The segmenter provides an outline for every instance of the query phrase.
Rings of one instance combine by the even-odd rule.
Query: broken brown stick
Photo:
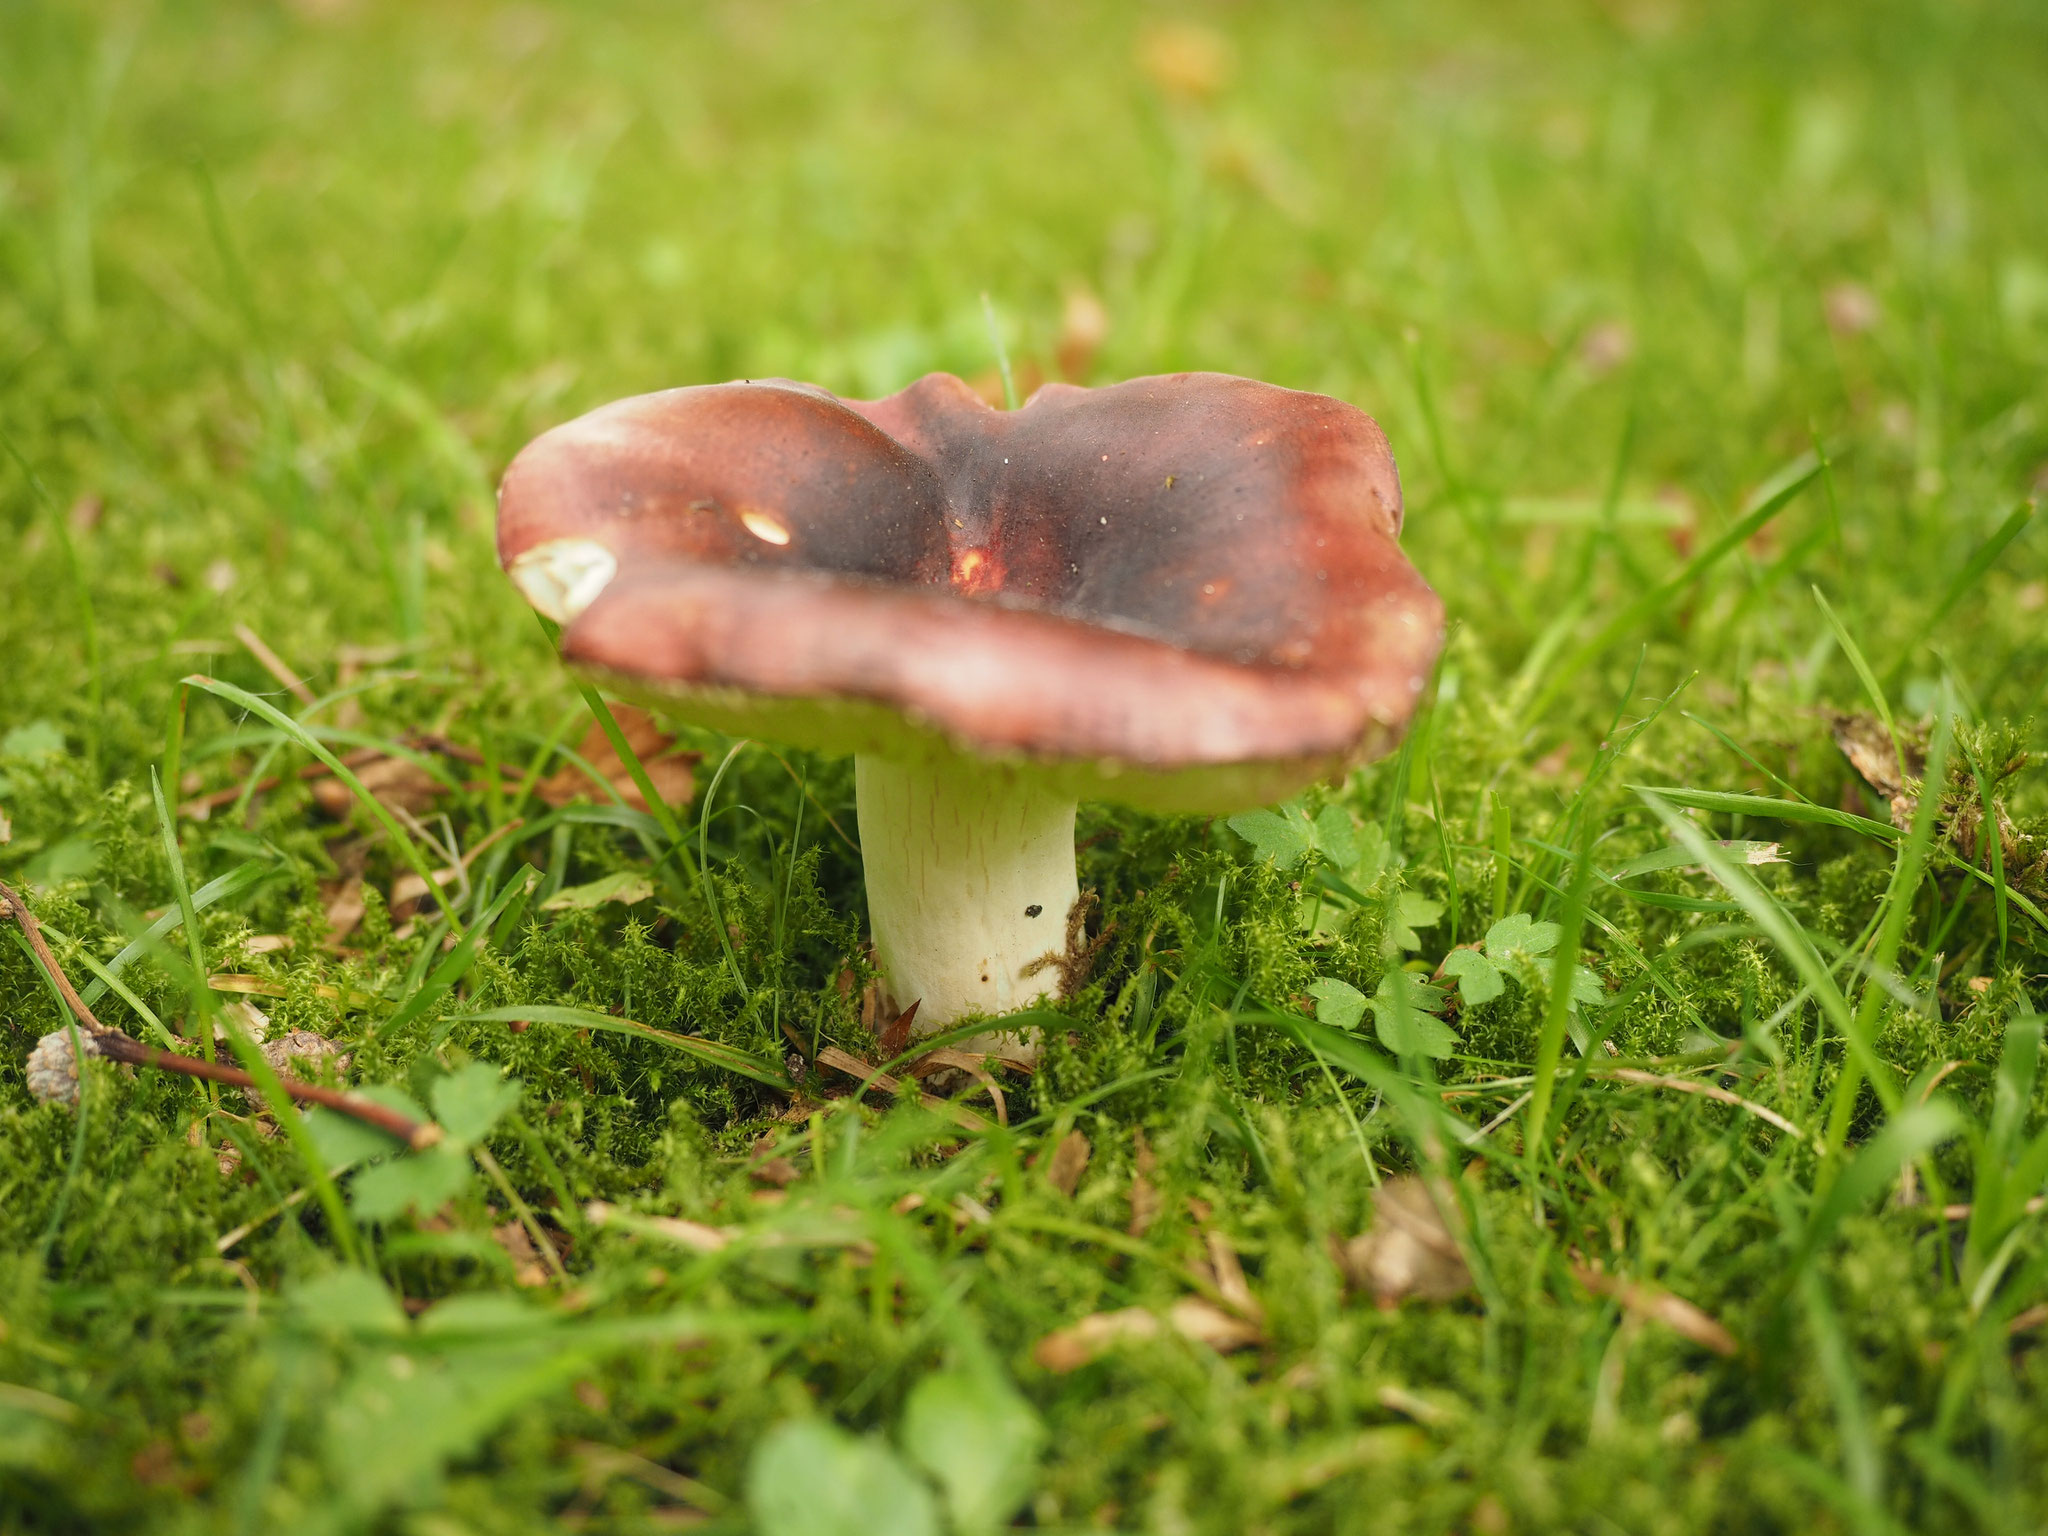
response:
[[[261,1089],[254,1077],[240,1068],[147,1045],[100,1021],[85,1004],[49,948],[38,923],[22,897],[0,881],[0,910],[16,922],[60,996],[90,1039],[93,1050],[107,1059],[212,1081],[247,1091]],[[434,1144],[442,1138],[439,1125],[423,1123],[356,1093],[305,1083],[283,1072],[278,1077],[286,1093],[295,1100],[320,1105],[379,1129],[417,1150]]]

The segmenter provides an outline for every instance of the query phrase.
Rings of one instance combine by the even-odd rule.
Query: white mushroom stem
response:
[[[972,1013],[1002,1014],[1057,992],[1068,914],[1078,896],[1074,840],[1075,800],[1045,789],[1027,765],[989,764],[951,754],[907,762],[860,754],[855,761],[859,827],[876,958],[896,1007],[917,1003],[916,1030],[928,1034]],[[968,1049],[994,1049],[993,1033],[967,1043]]]

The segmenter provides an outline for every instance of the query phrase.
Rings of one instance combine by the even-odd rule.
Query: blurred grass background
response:
[[[7,18],[4,359],[12,431],[58,484],[103,495],[113,521],[81,558],[150,639],[175,628],[184,609],[145,584],[160,561],[190,574],[225,556],[316,654],[343,637],[482,639],[516,611],[476,555],[495,469],[536,429],[616,395],[683,382],[780,373],[874,395],[936,367],[981,376],[992,366],[977,295],[992,293],[1023,365],[1054,375],[1064,316],[1100,304],[1100,345],[1070,350],[1088,379],[1206,366],[1355,399],[1390,428],[1411,493],[1416,551],[1501,661],[1516,660],[1546,615],[1497,516],[1507,497],[1673,496],[1710,519],[1823,433],[1841,460],[1843,598],[1882,629],[1938,588],[2048,458],[2040,381],[2048,328],[2036,18],[2027,7],[1644,6],[1224,8],[1212,14],[1094,7],[640,8],[17,6]],[[2025,714],[2029,667],[1980,675]],[[1489,601],[1461,602],[1452,571],[1486,569]],[[17,687],[67,693],[65,669],[30,668]],[[431,544],[433,602],[412,540]]]
[[[1393,440],[1410,509],[1407,543],[1454,623],[1410,885],[1474,902],[1493,878],[1489,795],[1515,806],[1515,829],[1539,836],[1582,783],[1619,715],[1699,674],[1686,703],[1825,803],[1880,817],[1839,761],[1820,710],[1863,707],[1865,691],[1811,588],[1855,636],[1902,720],[1918,721],[1946,682],[1967,719],[2038,749],[2048,686],[2048,544],[2030,527],[1978,573],[1971,559],[2048,475],[2048,14],[2032,4],[63,4],[0,7],[0,872],[115,945],[126,908],[166,905],[146,775],[160,760],[174,681],[190,670],[283,698],[233,636],[243,623],[325,692],[347,647],[401,647],[366,730],[439,728],[521,760],[574,699],[490,545],[492,485],[535,432],[603,401],[655,387],[769,374],[879,395],[932,368],[988,380],[983,292],[1025,379],[1208,368],[1329,392],[1372,412]],[[1296,1063],[1215,1088],[1245,1129],[1158,1176],[1177,1197],[1221,1202],[1252,1259],[1285,1346],[1264,1367],[1211,1357],[1061,1380],[1030,1376],[1030,1342],[1077,1311],[1142,1294],[1121,1259],[1013,1232],[980,1263],[971,1303],[1053,1437],[1032,1502],[1041,1526],[1164,1530],[2038,1530],[2042,1399],[2034,1353],[1979,1351],[1981,1301],[1909,1214],[1870,1219],[1829,1263],[1852,1343],[1766,1296],[1779,1248],[1828,1177],[1685,1100],[1596,1124],[1555,1228],[1503,1178],[1487,1208],[1508,1284],[1473,1312],[1340,1310],[1317,1278],[1322,1227],[1364,1218],[1351,1134]],[[1,1408],[21,1430],[0,1487],[27,1528],[533,1528],[568,1511],[594,1528],[647,1528],[695,1510],[739,1528],[742,1468],[763,1429],[815,1398],[857,1427],[888,1425],[933,1335],[884,1322],[862,1279],[780,1273],[763,1293],[812,1308],[822,1331],[797,1353],[744,1350],[702,1377],[644,1360],[485,1429],[351,1501],[350,1463],[382,1443],[318,1416],[349,1361],[384,1359],[376,1307],[349,1313],[359,1353],[220,1309],[318,1278],[325,1250],[274,1228],[236,1278],[205,1255],[266,1188],[220,1191],[210,1150],[180,1162],[191,1097],[108,1081],[118,1138],[29,1106],[12,1066],[56,1016],[45,988],[11,944]],[[630,1312],[636,1263],[578,1224],[574,1205],[597,1194],[700,1215],[745,1178],[761,1106],[585,1044],[515,1057],[544,1130],[582,1278]],[[1989,1105],[1999,1039],[2039,985],[2043,935],[1957,882],[1914,919],[1933,1018],[1890,1024],[1895,1060],[1968,1058],[1951,1082]],[[1637,1354],[1613,1304],[1570,1291],[1564,1250],[1649,1231],[1637,1258],[1736,1326],[1750,1352],[1714,1367],[1664,1343]],[[476,994],[488,1001],[579,1000],[649,1016],[653,960],[580,913],[510,954]],[[264,841],[297,872],[210,940],[254,925],[311,933],[328,868],[304,798],[287,792],[240,830],[186,829],[195,884]],[[1724,563],[1622,632],[1587,644],[1802,456],[1824,453],[1821,481]],[[1880,906],[1890,861],[1808,845],[1777,887],[1814,928],[1847,942]],[[1641,807],[1614,799],[1621,777],[1778,793],[1730,752],[1668,720],[1599,801],[1598,826],[1649,836]],[[409,1229],[380,1249],[383,1270],[409,1297],[506,1281],[456,1240],[489,1227],[480,1179],[447,1241]],[[1141,1095],[1112,1115],[1063,1107],[1114,1074],[1039,1086],[1047,1146],[1094,1124],[1103,1170],[1129,1125],[1189,1119],[1188,1102]],[[1791,992],[1752,944],[1730,968],[1685,977],[1732,1037]],[[765,888],[797,804],[770,766],[736,781],[759,826],[729,832]],[[1448,1393],[1429,1440],[1358,1441],[1391,1417],[1365,1386],[1347,1396],[1330,1375]],[[218,707],[191,707],[205,786],[250,769]],[[597,1440],[705,1478],[714,1492],[602,1474]],[[1115,818],[1154,875],[1208,835]],[[385,941],[347,974],[376,989],[418,984],[419,951]],[[547,857],[586,879],[638,856],[586,829]],[[853,866],[826,850],[817,924],[861,917]],[[1411,785],[1382,768],[1349,788],[1367,817]],[[1489,1052],[1525,1064],[1536,1020],[1500,1023]],[[1516,863],[1516,891],[1564,879],[1554,849]],[[1112,912],[1153,876],[1090,869]],[[1632,1023],[1631,1049],[1675,1050],[1670,1018]],[[1819,1117],[1783,1074],[1743,1090]],[[500,1147],[538,1203],[547,1158]],[[423,1054],[364,1058],[418,1087]],[[2010,804],[2026,825],[2043,813],[2037,775]],[[900,1186],[839,1193],[878,1213]]]

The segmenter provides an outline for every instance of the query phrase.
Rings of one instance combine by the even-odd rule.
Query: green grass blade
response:
[[[149,925],[142,935],[131,941],[102,967],[93,966],[96,979],[81,990],[81,999],[90,1007],[114,984],[116,979],[157,940],[179,927],[183,920],[182,910],[175,907]],[[201,911],[218,902],[229,899],[278,874],[276,868],[248,862],[202,886],[190,896],[194,911]]]
[[[1809,988],[1858,1061],[1890,1111],[1898,1109],[1900,1093],[1895,1074],[1875,1056],[1832,973],[1804,931],[1771,894],[1762,888],[1744,868],[1733,863],[1657,790],[1638,787],[1637,792],[1674,839],[1692,851],[1697,861],[1741,904]]]
[[[1928,618],[1915,631],[1923,639],[1931,637],[1965,595],[1973,589],[2008,547],[2028,526],[2038,505],[2030,499],[2017,504],[1992,534],[1981,543],[1945,591]],[[1910,646],[1903,650],[1887,675],[1895,683],[1908,664],[1915,648]]]
[[[1593,871],[1589,836],[1582,834],[1574,863],[1573,877],[1561,911],[1559,940],[1551,958],[1549,995],[1533,1068],[1532,1097],[1525,1116],[1524,1161],[1532,1170],[1549,1147],[1549,1119],[1557,1068],[1569,1022],[1572,984],[1580,950],[1586,907]]]
[[[96,979],[91,995],[81,992],[81,998],[90,1008],[94,999],[111,991],[150,1027],[151,1032],[166,1050],[181,1049],[181,1043],[156,1014],[122,981],[81,945],[75,954],[76,963],[83,965]],[[46,937],[59,943],[72,942],[62,931],[46,921],[39,924]]]
[[[240,1065],[255,1081],[259,1094],[298,1154],[328,1221],[336,1244],[350,1264],[360,1259],[360,1238],[316,1143],[267,1058],[236,1022],[230,1021],[223,1031]],[[208,971],[202,938],[173,822],[160,783],[152,769],[151,788],[162,841],[192,965],[189,989],[194,1004],[198,1051],[211,1051],[216,1002],[207,982]]]
[[[653,1040],[678,1048],[708,1063],[786,1092],[793,1086],[779,1065],[736,1047],[702,1037],[672,1032],[634,1020],[580,1008],[552,1005],[525,1005],[488,1009],[459,1016],[466,1021],[543,1023],[615,1033]]]
[[[1626,786],[1640,795],[1654,796],[1668,805],[1739,815],[1832,826],[1888,842],[1897,842],[1904,834],[1894,825],[1808,802],[1783,800],[1739,792],[1706,791],[1682,787],[1631,784]]]
[[[1926,765],[1927,775],[1908,835],[1899,846],[1890,883],[1880,905],[1882,919],[1857,1011],[1855,1039],[1872,1039],[1884,995],[1878,980],[1894,970],[1932,845],[1952,739],[1953,721],[1950,701],[1944,689]],[[1830,1153],[1840,1148],[1846,1138],[1855,1103],[1858,1070],[1872,1071],[1868,1061],[1847,1062],[1835,1088],[1826,1141]],[[1887,1098],[1886,1108],[1895,1114],[1898,1104]]]
[[[400,1030],[438,1005],[472,968],[478,950],[492,934],[501,915],[514,901],[529,895],[540,878],[540,872],[528,866],[513,877],[425,981],[390,1017],[365,1029],[366,1039]]]
[[[1674,576],[1635,599],[1601,627],[1599,631],[1550,671],[1547,680],[1519,715],[1525,721],[1543,716],[1585,667],[1600,656],[1614,641],[1647,619],[1667,609],[1673,597],[1708,574],[1719,562],[1784,510],[1821,473],[1819,465],[1809,453],[1770,481],[1759,504],[1694,556]]]
[[[425,883],[429,894],[445,915],[454,931],[460,934],[464,929],[433,869],[405,829],[359,778],[306,728],[264,700],[236,686],[201,674],[190,675],[181,680],[182,687],[198,689],[260,716],[325,764],[384,828],[401,856]]]
[[[1864,688],[1867,697],[1893,744],[1902,777],[1905,771],[1905,760],[1893,715],[1884,691],[1858,644],[1817,585],[1810,588],[1829,625],[1836,641],[1851,664]]]

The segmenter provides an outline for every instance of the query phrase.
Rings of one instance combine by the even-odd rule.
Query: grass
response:
[[[194,1031],[228,1001],[201,973],[248,975],[270,1020],[325,1032],[446,1137],[414,1155],[318,1112],[287,1135],[231,1092],[91,1066],[78,1112],[30,1100],[21,1067],[60,1006],[23,946],[0,941],[0,1503],[31,1530],[989,1530],[1569,1532],[2037,1530],[2048,1517],[2043,989],[2048,832],[2038,717],[2048,685],[2048,542],[2028,504],[2048,463],[2047,29],[2026,5],[1773,5],[793,7],[51,4],[0,15],[0,861],[110,1023]],[[932,1109],[817,1068],[831,1048],[883,1063],[858,1007],[862,913],[849,766],[701,736],[695,801],[642,814],[618,796],[561,808],[536,795],[600,716],[494,566],[493,476],[535,431],[610,397],[675,383],[774,373],[873,394],[935,367],[1028,391],[1065,347],[1088,380],[1205,366],[1336,393],[1374,412],[1402,457],[1412,553],[1455,623],[1430,708],[1399,755],[1248,829],[1083,808],[1083,873],[1107,939],[1033,1078]],[[1331,1255],[1374,1223],[1375,1189],[1416,1171],[1458,1233],[1470,1286],[1376,1308]],[[413,757],[438,791],[409,821],[364,796],[337,818],[296,770],[370,746]],[[1071,1372],[1049,1370],[1041,1340],[1099,1313],[1126,1336]],[[385,892],[471,848],[478,857],[418,915],[394,920]],[[334,887],[360,864],[367,911],[343,952],[323,946]],[[558,905],[608,875],[642,882],[639,902]],[[305,681],[288,692],[235,628],[244,625]],[[209,819],[157,813],[165,802],[226,794]]]

